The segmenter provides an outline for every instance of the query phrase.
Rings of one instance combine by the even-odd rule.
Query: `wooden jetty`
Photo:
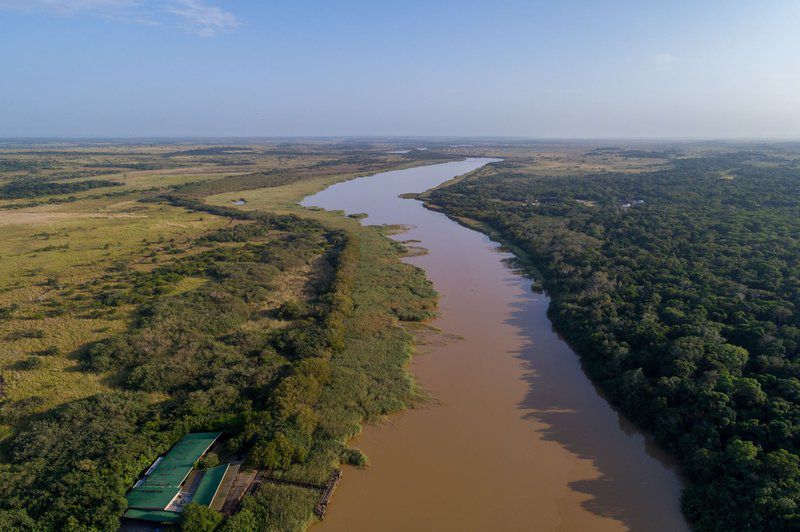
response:
[[[331,497],[341,478],[341,469],[335,469],[332,473],[322,493],[322,495],[316,507],[315,512],[319,519],[324,519],[325,514]]]

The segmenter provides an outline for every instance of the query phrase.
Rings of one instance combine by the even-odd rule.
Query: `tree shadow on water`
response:
[[[651,438],[645,436],[611,406],[585,374],[578,357],[555,331],[546,315],[549,300],[545,295],[532,293],[529,282],[524,283],[526,294],[516,298],[509,306],[510,315],[504,322],[517,330],[523,345],[513,354],[523,362],[528,389],[526,396],[517,406],[525,412],[523,418],[543,425],[539,432],[544,440],[556,442],[581,460],[590,460],[598,477],[573,481],[568,485],[573,491],[590,496],[581,506],[595,515],[615,519],[630,530],[688,530],[679,508],[681,481],[678,463],[655,445]],[[508,278],[507,283],[520,284],[523,280]]]

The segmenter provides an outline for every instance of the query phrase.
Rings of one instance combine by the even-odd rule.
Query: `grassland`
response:
[[[387,146],[266,143],[237,146],[178,145],[0,145],[0,183],[31,196],[0,201],[0,343],[0,518],[19,528],[110,527],[121,513],[120,497],[142,468],[178,436],[175,430],[225,429],[241,453],[254,452],[252,466],[269,462],[276,475],[303,482],[322,482],[341,461],[364,463],[364,456],[346,446],[364,419],[373,420],[414,402],[417,393],[405,368],[412,351],[411,327],[432,314],[436,296],[420,271],[398,261],[404,250],[376,228],[366,228],[338,214],[299,208],[297,200],[334,182],[380,171],[454,158],[452,154],[427,153],[420,157],[386,154]],[[272,486],[257,494],[227,526],[233,530],[302,529],[313,521],[313,497],[299,488]],[[81,180],[105,180],[120,184],[55,195],[41,194]],[[52,445],[78,430],[87,443],[75,439],[55,452]],[[86,503],[88,485],[102,485],[103,498]],[[292,447],[284,457],[275,455],[275,441],[290,441]],[[226,359],[226,371],[205,374]],[[43,470],[37,460],[46,454],[52,464]],[[231,208],[242,197],[241,217]],[[238,370],[247,374],[249,383],[236,380]],[[161,417],[161,423],[146,423],[147,416]]]
[[[126,308],[112,314],[95,312],[91,298],[93,285],[118,263],[137,263],[133,267],[146,270],[157,263],[159,251],[167,244],[180,250],[183,242],[223,224],[224,220],[211,216],[201,216],[177,208],[104,198],[73,203],[54,210],[48,207],[24,211],[11,211],[0,214],[0,229],[4,233],[0,243],[0,307],[13,310],[7,318],[0,321],[0,336],[3,340],[0,362],[5,383],[4,396],[11,401],[34,399],[36,405],[30,412],[46,410],[64,402],[79,399],[108,389],[100,376],[75,371],[78,353],[83,346],[126,327],[128,319]],[[39,356],[42,361],[41,366],[33,369],[24,369],[24,362],[31,356]],[[40,356],[45,350],[51,350],[58,356]]]

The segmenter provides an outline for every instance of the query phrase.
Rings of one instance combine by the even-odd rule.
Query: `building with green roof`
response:
[[[128,509],[124,515],[125,518],[166,523],[174,523],[178,521],[183,507],[190,502],[210,506],[219,494],[222,481],[229,468],[228,463],[203,472],[197,471],[192,475],[195,465],[199,459],[203,457],[220,436],[219,432],[186,434],[164,457],[159,458],[129,492],[127,496]]]
[[[205,472],[192,498],[191,502],[207,506],[211,506],[214,500],[217,495],[223,479],[229,467],[229,464],[225,464],[209,469]]]

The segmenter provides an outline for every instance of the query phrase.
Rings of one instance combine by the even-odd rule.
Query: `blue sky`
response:
[[[680,137],[699,138],[800,138],[800,3],[794,0],[730,1],[596,1],[410,0],[393,2],[318,0],[0,0],[0,137],[67,136],[473,135],[578,138]]]

